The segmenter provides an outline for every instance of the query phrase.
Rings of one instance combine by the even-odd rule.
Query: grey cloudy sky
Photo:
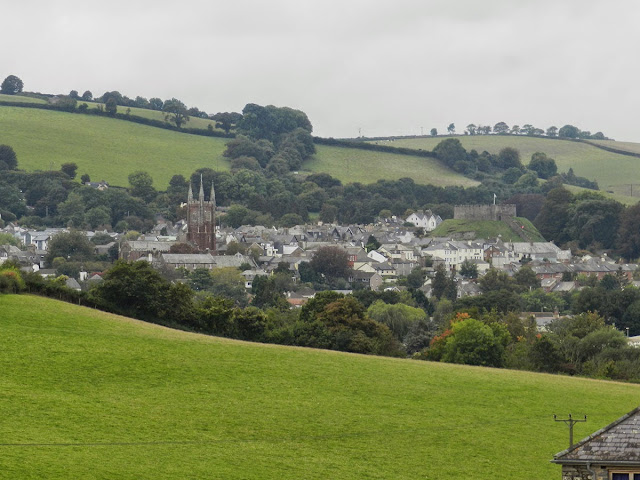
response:
[[[201,0],[114,0],[98,2],[90,0],[24,0],[0,5],[0,78],[13,73],[24,81],[26,90],[53,93],[90,90],[96,95],[115,89],[128,96],[176,98],[208,112],[241,111],[246,102],[299,108],[308,114],[317,135],[341,137],[386,135],[420,134],[435,127],[442,132],[453,121],[459,133],[469,123],[492,125],[501,120],[511,125],[529,123],[541,128],[571,124],[593,132],[600,130],[617,140],[640,141],[640,133],[635,122],[640,105],[639,70],[636,51],[640,43],[640,2],[577,0],[399,0],[389,1]]]

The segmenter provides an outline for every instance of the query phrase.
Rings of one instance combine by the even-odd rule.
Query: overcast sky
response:
[[[508,125],[529,123],[540,128],[570,124],[620,140],[640,142],[636,121],[640,107],[640,71],[637,48],[640,43],[640,2],[579,0],[320,0],[228,0],[224,2],[209,0],[114,0],[98,2],[90,0],[22,0],[0,5],[0,79],[14,73],[24,81],[25,90],[55,93],[91,90],[95,96],[114,89],[128,96],[175,98],[207,112],[241,111],[246,103],[294,107],[308,113],[316,135],[342,137],[420,134],[434,127],[443,133],[452,121],[460,133],[468,123],[491,125],[504,120]]]

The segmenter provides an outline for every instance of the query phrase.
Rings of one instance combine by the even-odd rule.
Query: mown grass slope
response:
[[[442,222],[436,229],[429,233],[430,236],[439,237],[450,237],[458,239],[463,238],[484,238],[482,239],[496,238],[500,235],[504,241],[522,242],[529,241],[546,241],[529,220],[525,218],[516,217],[516,220],[520,226],[524,226],[529,238],[522,236],[511,228],[505,223],[501,221],[479,221],[471,220],[449,219]]]
[[[47,104],[48,102],[43,99],[24,96],[18,95],[14,95],[0,94],[0,101],[7,102],[33,103],[42,104]]]
[[[552,414],[589,414],[589,423],[576,425],[576,438],[582,438],[637,406],[640,386],[567,377],[354,355],[333,352],[245,343],[175,331],[43,298],[0,295],[0,360],[2,364],[0,407],[4,417],[0,425],[0,471],[3,478],[37,479],[100,478],[136,479],[143,478],[305,479],[405,479],[409,478],[524,479],[560,478],[559,467],[548,463],[553,454],[567,447],[568,435],[566,427],[553,421]]]
[[[479,152],[486,151],[497,154],[502,148],[511,147],[519,149],[523,164],[528,164],[533,153],[538,152],[543,152],[556,160],[559,171],[565,172],[572,167],[576,175],[597,181],[601,190],[610,190],[618,194],[628,195],[629,190],[628,183],[640,183],[640,158],[609,152],[585,143],[564,140],[522,136],[500,135],[481,135],[477,136],[456,136],[467,151],[474,149]],[[447,137],[425,137],[406,139],[399,139],[392,141],[376,141],[380,144],[401,147],[430,150]],[[621,149],[631,150],[633,144],[626,143]],[[617,146],[619,142],[613,142],[610,146]]]
[[[88,173],[94,181],[105,180],[113,185],[124,186],[128,185],[127,175],[138,170],[148,171],[153,177],[155,187],[165,190],[171,177],[176,174],[189,175],[198,168],[208,167],[220,170],[228,170],[230,164],[222,156],[227,139],[184,134],[111,118],[27,108],[0,106],[0,144],[10,144],[18,155],[19,168],[27,170],[59,169],[62,163],[75,162],[78,166],[78,175]]]
[[[302,167],[302,171],[314,173],[326,172],[346,183],[352,182],[373,183],[380,179],[394,180],[405,177],[411,178],[418,184],[431,184],[443,186],[453,185],[466,186],[475,186],[480,183],[467,178],[445,167],[435,159],[350,148],[320,145],[316,145],[317,152],[312,159],[305,162]]]

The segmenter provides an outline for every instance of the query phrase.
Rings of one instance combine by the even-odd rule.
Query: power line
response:
[[[276,437],[232,438],[209,440],[182,440],[132,441],[128,442],[120,441],[108,441],[102,442],[98,441],[82,442],[50,442],[0,443],[0,448],[55,448],[80,447],[161,446],[173,445],[178,446],[182,445],[187,446],[209,445],[231,443],[276,442],[310,441],[315,440],[337,439],[381,435],[399,434],[403,435],[410,434],[424,434],[428,429],[428,427],[415,429],[389,429],[367,430],[355,432],[344,432],[313,435],[295,435]],[[511,424],[514,419],[506,418],[492,421],[480,421],[475,424],[463,423],[439,429],[446,431],[468,430],[472,426],[476,428],[482,426],[495,426]],[[539,420],[543,417],[520,417],[519,420]],[[586,415],[584,420],[573,420],[574,423],[586,421]]]

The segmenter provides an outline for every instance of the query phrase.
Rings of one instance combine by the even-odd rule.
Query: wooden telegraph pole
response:
[[[570,443],[569,448],[570,448],[574,445],[573,438],[573,427],[576,423],[581,422],[585,422],[587,421],[587,417],[585,414],[584,419],[577,420],[579,419],[573,419],[571,414],[569,414],[567,419],[559,419],[554,413],[553,417],[556,422],[563,422],[569,426],[570,436]]]

